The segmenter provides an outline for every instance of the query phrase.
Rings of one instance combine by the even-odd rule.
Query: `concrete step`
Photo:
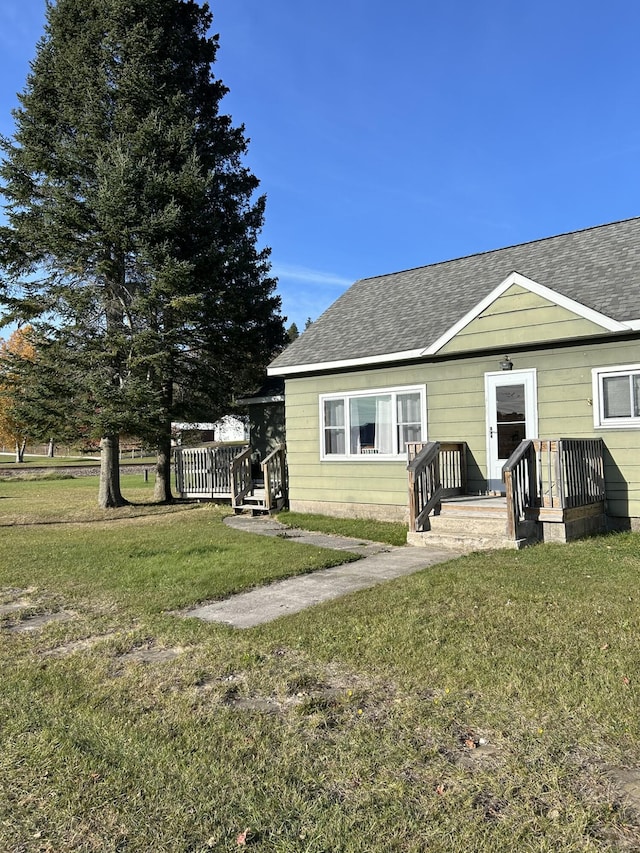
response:
[[[507,525],[506,514],[498,517],[488,516],[461,515],[456,513],[450,514],[433,515],[429,517],[430,529],[435,533],[450,535],[462,535],[477,536],[483,538],[491,538],[495,537],[502,538],[506,537]]]
[[[476,498],[468,499],[462,499],[451,500],[442,502],[441,511],[440,516],[463,518],[500,518],[504,519],[506,524],[506,499],[496,498],[492,498],[480,499]]]
[[[427,547],[442,547],[464,552],[505,548],[516,549],[521,548],[530,543],[525,539],[513,540],[507,537],[507,521],[505,508],[492,507],[487,514],[462,509],[429,517],[430,530],[418,533],[408,533],[407,540],[408,544]]]
[[[415,547],[444,548],[464,553],[482,550],[509,549],[520,549],[531,543],[525,539],[514,540],[508,539],[504,536],[483,536],[460,533],[441,533],[433,531],[427,531],[418,533],[407,532],[407,544]]]

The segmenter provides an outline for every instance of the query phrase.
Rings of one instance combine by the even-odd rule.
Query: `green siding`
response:
[[[362,462],[320,461],[319,395],[323,394],[404,385],[426,385],[427,391],[428,439],[468,442],[470,491],[484,490],[486,470],[485,373],[498,370],[502,352],[497,348],[494,354],[466,358],[313,377],[288,379],[286,383],[286,421],[291,500],[405,506],[407,502],[406,464],[402,462]],[[510,353],[516,369],[537,368],[539,431],[540,437],[603,438],[606,446],[606,471],[609,511],[612,515],[640,517],[640,430],[594,429],[593,418],[591,369],[640,361],[640,341],[636,340],[564,345],[558,345],[537,351]]]
[[[493,347],[510,348],[517,345],[540,343],[590,336],[603,332],[602,327],[518,285],[513,285],[440,350],[439,355],[477,351],[482,348]]]

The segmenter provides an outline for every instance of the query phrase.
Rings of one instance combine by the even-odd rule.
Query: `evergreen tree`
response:
[[[219,41],[208,34],[212,19],[208,6],[187,0],[60,0],[47,8],[46,26],[15,115],[15,136],[0,143],[5,157],[0,169],[8,224],[0,230],[0,295],[10,318],[31,320],[41,334],[41,367],[64,385],[73,377],[75,414],[102,441],[101,507],[122,504],[118,470],[118,440],[123,431],[140,435],[158,446],[156,498],[170,500],[170,421],[217,418],[235,396],[250,389],[273,352],[285,339],[266,250],[256,246],[264,215],[264,197],[255,198],[258,181],[242,163],[247,144],[243,131],[218,109],[227,88],[211,74]],[[60,401],[61,418],[68,414],[69,396]]]

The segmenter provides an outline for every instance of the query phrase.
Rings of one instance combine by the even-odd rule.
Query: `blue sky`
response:
[[[638,113],[640,5],[633,0],[557,0],[553,2],[397,0],[394,5],[373,0],[327,0],[322,4],[294,3],[288,0],[213,0],[214,30],[221,35],[215,72],[231,90],[223,105],[252,140],[247,161],[269,199],[263,241],[272,248],[273,273],[279,276],[284,315],[302,327],[307,316],[315,319],[355,280],[640,215],[640,118]],[[0,133],[11,134],[10,111],[23,84],[44,17],[44,0],[2,0],[0,7]]]

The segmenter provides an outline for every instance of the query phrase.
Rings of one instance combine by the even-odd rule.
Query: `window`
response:
[[[640,365],[628,365],[618,367],[593,370],[593,377],[594,423],[596,427],[640,428]]]
[[[418,442],[426,439],[425,389],[410,387],[322,396],[320,402],[322,446],[321,459],[365,459],[388,459],[406,455],[407,442]]]

